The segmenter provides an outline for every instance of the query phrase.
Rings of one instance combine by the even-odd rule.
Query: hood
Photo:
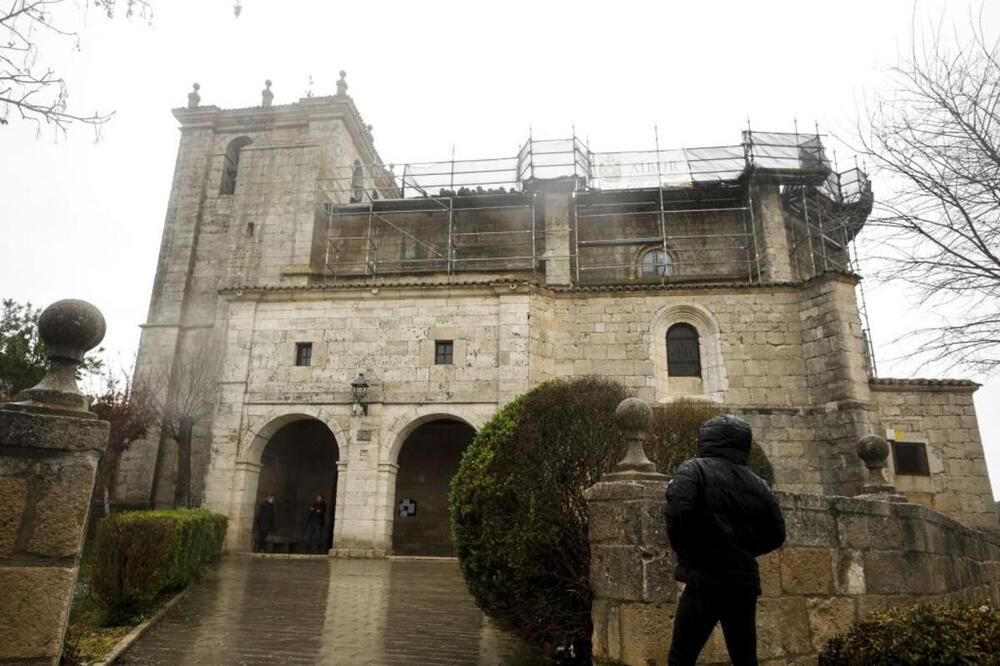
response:
[[[698,455],[702,457],[720,457],[745,466],[749,456],[752,440],[752,429],[748,422],[736,416],[726,414],[711,418],[699,427],[699,444]]]

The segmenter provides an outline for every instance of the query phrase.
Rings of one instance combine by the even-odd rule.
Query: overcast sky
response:
[[[85,298],[101,308],[108,320],[107,350],[126,362],[133,356],[148,305],[178,140],[177,124],[168,110],[184,105],[193,81],[201,83],[202,104],[235,107],[258,105],[265,78],[273,80],[274,104],[290,103],[307,94],[334,94],[338,70],[346,69],[350,93],[373,130],[377,147],[387,163],[447,159],[454,144],[457,158],[512,156],[532,128],[536,138],[562,138],[575,127],[595,151],[652,148],[657,125],[662,147],[736,144],[748,121],[761,130],[813,130],[843,134],[850,129],[867,93],[886,85],[885,68],[909,48],[912,25],[922,29],[939,19],[963,34],[979,2],[886,0],[823,2],[538,2],[472,3],[244,0],[242,16],[234,18],[232,0],[154,0],[154,23],[108,21],[93,11],[65,16],[82,33],[79,52],[67,41],[46,40],[41,58],[69,80],[71,106],[79,112],[116,111],[97,144],[90,129],[78,126],[64,139],[14,118],[0,129],[0,296],[44,304],[63,297]],[[881,376],[910,377],[917,371],[907,346],[891,342],[935,314],[919,308],[904,284],[876,285],[865,283]],[[976,400],[996,497],[1000,492],[1000,377],[980,388]],[[991,6],[983,14],[988,33],[1000,32],[1000,6]],[[854,162],[842,147],[838,152],[841,170]]]

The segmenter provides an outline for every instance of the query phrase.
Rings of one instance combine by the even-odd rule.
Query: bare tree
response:
[[[891,70],[895,88],[874,98],[868,108],[868,127],[860,132],[862,150],[891,193],[878,201],[871,222],[883,264],[882,277],[906,281],[917,288],[924,304],[935,306],[950,316],[913,332],[922,342],[923,360],[990,374],[1000,368],[1000,40],[985,33],[981,18],[970,20],[971,38],[947,38],[939,25],[922,39],[915,29],[911,54]]]
[[[163,464],[163,452],[162,439],[167,438],[174,441],[177,447],[177,474],[174,492],[174,507],[188,507],[191,501],[192,445],[194,429],[211,416],[216,394],[218,371],[217,355],[213,353],[213,346],[205,344],[188,353],[179,354],[170,375],[163,374],[157,379],[162,390],[152,392],[153,400],[161,433],[161,442],[157,451],[151,495],[151,506],[155,501]]]
[[[97,478],[91,505],[102,507],[101,515],[107,515],[115,486],[120,457],[134,442],[143,439],[157,418],[150,392],[143,386],[134,384],[126,372],[117,373],[109,369],[105,377],[105,382],[100,393],[95,396],[90,409],[101,419],[107,421],[110,425],[108,446],[98,465]],[[91,515],[96,517],[96,512],[92,511]]]
[[[39,43],[47,37],[61,38],[79,48],[80,40],[78,32],[70,26],[75,22],[82,23],[81,13],[91,6],[109,18],[114,18],[123,4],[126,18],[137,16],[149,21],[152,15],[148,0],[84,0],[80,3],[64,0],[0,0],[0,125],[8,124],[12,114],[21,119],[34,122],[40,131],[43,122],[63,132],[73,123],[84,123],[99,129],[114,113],[96,111],[90,116],[69,110],[67,85],[65,80],[50,68],[44,65],[40,56]]]

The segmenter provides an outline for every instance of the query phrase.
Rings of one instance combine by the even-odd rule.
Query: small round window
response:
[[[640,262],[640,277],[647,278],[665,277],[670,276],[673,272],[673,261],[669,254],[662,249],[658,248],[653,248],[646,251],[641,255]]]

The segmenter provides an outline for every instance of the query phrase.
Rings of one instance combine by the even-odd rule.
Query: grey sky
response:
[[[791,131],[796,117],[801,131],[848,132],[866,91],[885,86],[884,68],[908,47],[914,19],[919,30],[940,19],[964,33],[979,2],[902,0],[821,2],[508,2],[503,4],[410,2],[285,2],[245,0],[242,16],[235,20],[230,0],[154,0],[154,25],[86,16],[79,53],[66,42],[48,39],[41,56],[69,80],[71,102],[76,111],[116,110],[97,145],[89,128],[79,126],[57,144],[45,128],[37,139],[33,125],[15,120],[0,129],[0,295],[42,304],[67,296],[89,299],[103,310],[110,325],[105,347],[127,363],[134,351],[147,308],[179,135],[169,109],[183,105],[194,80],[201,84],[202,104],[237,107],[258,105],[265,78],[272,78],[276,104],[293,102],[311,89],[315,95],[333,94],[339,69],[348,70],[349,92],[373,130],[380,153],[388,163],[449,158],[453,144],[458,158],[512,156],[531,128],[538,138],[567,137],[573,125],[595,150],[652,149],[656,124],[662,148],[737,143],[748,118],[756,129]],[[916,371],[907,347],[890,342],[936,313],[920,310],[903,285],[878,285],[866,283],[880,375],[907,377]],[[980,388],[976,399],[995,495],[1000,493],[1000,377]],[[983,15],[989,34],[1000,32],[1000,7],[992,6]],[[854,163],[842,147],[837,154],[842,169]]]

